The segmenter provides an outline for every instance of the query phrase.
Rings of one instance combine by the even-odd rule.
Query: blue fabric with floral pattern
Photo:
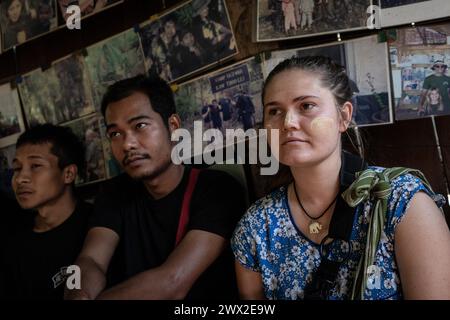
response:
[[[304,236],[293,221],[287,199],[287,187],[281,187],[252,205],[239,223],[234,233],[231,243],[235,258],[246,268],[260,273],[262,277],[265,296],[269,299],[281,299],[288,300],[303,299],[305,285],[310,282],[321,261],[319,246]],[[367,289],[364,294],[364,299],[402,299],[402,294],[399,275],[394,252],[394,235],[395,229],[403,217],[413,196],[420,191],[426,192],[436,203],[440,207],[444,205],[446,199],[440,195],[436,195],[426,188],[418,178],[410,174],[405,174],[391,181],[392,190],[388,202],[387,218],[377,251],[373,273],[369,276]],[[352,248],[349,258],[341,264],[338,274],[336,284],[327,299],[334,300],[348,299],[351,292],[352,280],[365,243],[369,214],[373,203],[368,201],[357,206],[355,216],[350,243]],[[349,252],[348,244],[340,242],[341,248],[330,250],[335,259],[343,258]],[[369,168],[381,172],[384,168],[378,167]]]

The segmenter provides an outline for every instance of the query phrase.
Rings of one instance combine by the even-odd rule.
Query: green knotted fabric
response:
[[[350,207],[356,207],[361,203],[369,200],[374,202],[370,213],[368,230],[367,233],[365,251],[362,255],[357,268],[352,290],[351,299],[363,299],[367,283],[367,274],[368,268],[374,264],[375,256],[379,241],[385,224],[388,202],[389,197],[391,193],[391,181],[400,176],[407,173],[412,174],[421,179],[423,184],[431,191],[433,190],[423,174],[418,170],[400,167],[395,167],[386,169],[381,172],[377,172],[373,169],[369,169],[356,173],[356,179],[348,189],[342,193],[342,197]]]

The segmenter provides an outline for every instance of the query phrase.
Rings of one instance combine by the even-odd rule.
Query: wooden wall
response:
[[[63,27],[58,30],[19,46],[15,53],[11,50],[0,55],[0,83],[13,79],[17,75],[30,71],[36,68],[48,66],[53,61],[134,26],[148,19],[153,15],[161,12],[182,1],[172,0],[125,0],[125,2],[83,20],[81,30],[69,30]],[[443,165],[440,160],[432,122],[430,118],[398,122],[388,125],[368,127],[361,130],[365,139],[366,159],[371,163],[383,166],[405,166],[417,168],[423,171],[437,192],[447,195],[448,182],[446,177],[450,177],[450,116],[436,117],[436,126],[443,158]],[[240,60],[261,52],[284,48],[302,47],[336,41],[336,35],[328,35],[310,38],[257,44],[252,42],[251,30],[253,13],[252,0],[226,0],[235,32],[240,53],[234,60]],[[248,177],[253,187],[250,193],[255,199],[264,193],[262,179],[251,174],[254,170],[247,166]],[[345,40],[367,35],[376,34],[377,30],[363,30],[340,35]],[[445,209],[448,219],[450,216],[450,208],[447,204]]]

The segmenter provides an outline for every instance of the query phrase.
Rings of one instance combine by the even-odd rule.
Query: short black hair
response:
[[[50,151],[58,158],[58,167],[62,170],[67,166],[73,164],[77,166],[79,175],[82,176],[85,169],[85,149],[83,144],[70,128],[51,124],[41,124],[43,125],[38,125],[22,133],[18,139],[16,145],[16,149],[26,144],[36,145],[50,143],[51,147]]]
[[[126,98],[137,92],[145,94],[148,98],[154,111],[158,113],[161,116],[166,127],[169,128],[168,119],[169,121],[170,116],[176,113],[175,101],[172,89],[166,81],[157,76],[148,77],[143,75],[139,75],[134,77],[119,81],[109,87],[102,100],[101,107],[101,112],[104,118],[105,118],[106,109],[110,103],[116,102]]]

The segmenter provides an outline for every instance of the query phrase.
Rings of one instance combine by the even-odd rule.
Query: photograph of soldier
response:
[[[17,45],[57,28],[57,23],[56,0],[5,0],[0,3],[0,23],[2,32],[3,46],[3,50],[7,50],[13,46]]]
[[[89,81],[86,67],[83,59],[81,55],[72,55],[53,64],[53,65],[59,84],[62,104],[68,109],[68,120],[72,120],[91,113],[95,111],[92,94]],[[57,107],[61,109],[62,105]]]
[[[144,57],[138,35],[132,28],[126,31],[110,38],[95,44],[87,48],[87,56],[84,57],[93,89],[94,103],[97,110],[99,109],[102,97],[106,91],[107,87],[119,80],[135,76],[146,72],[144,61]]]
[[[151,20],[142,24],[139,32],[145,57],[146,65],[149,74],[154,74],[169,82],[175,81],[192,73],[203,69],[216,62],[229,58],[233,55],[238,53],[227,9],[223,0],[193,0],[173,9],[155,20]]]
[[[9,83],[1,85],[0,86],[0,148],[14,143],[20,133],[24,130],[24,125],[20,105],[17,89],[13,89]]]
[[[14,198],[14,194],[13,192],[11,183],[11,179],[13,175],[12,164],[15,155],[16,147],[15,149],[15,143],[11,145],[0,149],[0,192],[8,195]]]
[[[26,119],[31,127],[40,124],[48,123],[59,124],[79,118],[95,111],[92,96],[84,62],[80,56],[72,55],[53,63],[51,67],[45,70],[39,69],[33,71],[23,76],[18,85],[24,108]]]
[[[123,171],[120,165],[114,157],[112,153],[110,141],[107,136],[107,134],[106,125],[104,121],[100,120],[100,127],[101,139],[103,147],[104,160],[105,162],[106,176],[108,179],[116,176],[123,172]]]
[[[85,172],[83,177],[78,177],[76,183],[81,184],[106,179],[105,162],[99,122],[99,118],[96,116],[82,118],[64,125],[70,127],[83,143],[85,148]]]
[[[370,0],[344,0],[340,1],[332,0],[257,0],[256,41],[270,41],[304,37],[330,33],[334,33],[367,28],[367,8],[374,3]]]
[[[24,109],[26,121],[30,127],[46,123],[58,124],[70,120],[70,115],[69,110],[63,102],[60,88],[57,77],[53,68],[50,68],[46,70],[37,69],[27,74],[23,75],[19,81],[18,86],[20,95]],[[58,110],[57,105],[61,106],[63,108]]]
[[[236,102],[235,106],[237,110],[239,116],[239,120],[242,124],[245,131],[254,127],[255,125],[255,107],[252,100],[251,96],[247,95],[242,89],[236,96]]]

